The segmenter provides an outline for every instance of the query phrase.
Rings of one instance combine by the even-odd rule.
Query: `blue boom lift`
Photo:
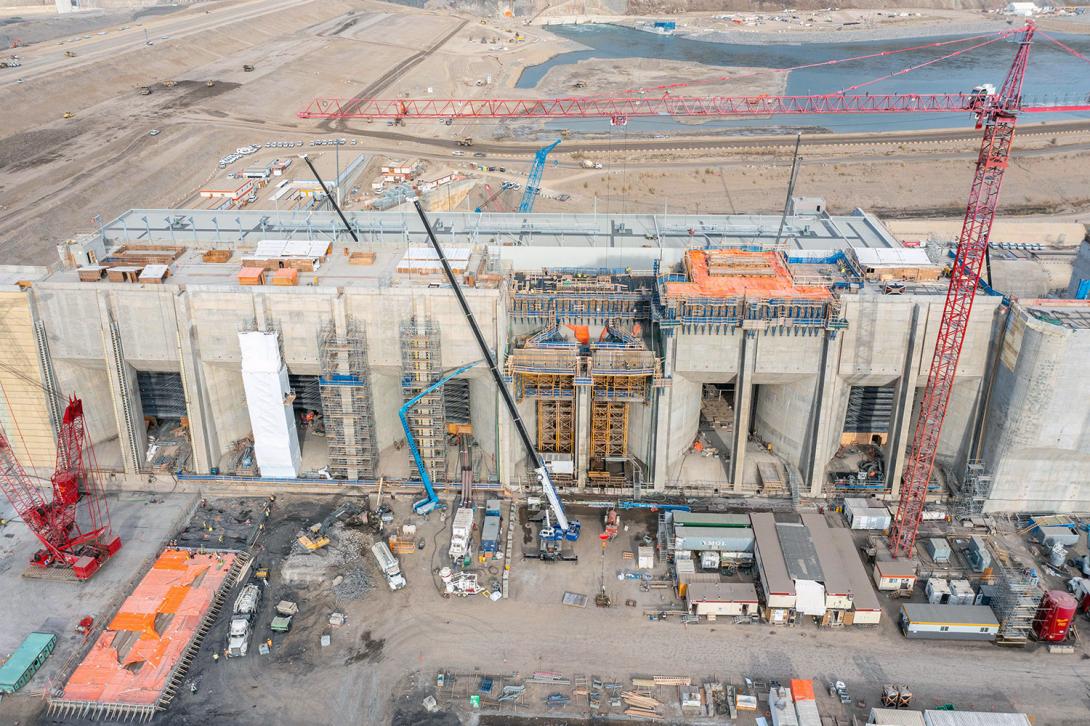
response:
[[[427,514],[439,506],[439,499],[420,453],[407,418],[408,411],[418,402],[427,395],[440,388],[450,380],[460,375],[476,365],[481,361],[475,361],[459,368],[441,377],[403,405],[399,410],[398,414],[406,436],[406,441],[420,475],[426,494],[424,498],[414,503],[413,508],[414,512],[421,515]]]

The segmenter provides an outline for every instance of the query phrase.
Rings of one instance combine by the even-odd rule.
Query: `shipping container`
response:
[[[907,638],[916,639],[984,640],[993,641],[999,628],[999,623],[990,607],[970,605],[937,605],[913,603],[907,603],[901,606],[900,621],[902,631]]]
[[[771,689],[768,702],[773,726],[799,726],[791,691],[783,687]]]
[[[500,520],[499,516],[486,516],[484,522],[481,533],[481,552],[495,553],[498,549],[500,533]]]
[[[50,633],[32,632],[27,636],[19,647],[0,668],[0,693],[14,693],[26,685],[45,662],[49,655],[53,652],[57,639],[55,635]]]

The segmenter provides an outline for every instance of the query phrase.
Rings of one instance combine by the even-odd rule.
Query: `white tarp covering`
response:
[[[309,258],[316,257],[323,257],[329,253],[331,243],[327,241],[299,240],[263,240],[258,242],[254,254],[255,258],[305,257]]]
[[[796,598],[796,610],[802,614],[822,617],[826,612],[826,599],[825,588],[821,583],[811,580],[801,580],[795,580]]]
[[[924,249],[916,248],[876,248],[862,247],[853,249],[854,254],[861,265],[871,268],[890,267],[934,266]]]
[[[277,334],[269,332],[240,332],[239,337],[242,360],[241,366],[245,395],[254,438],[255,457],[262,476],[278,478],[296,478],[301,470],[301,453],[291,402],[285,402],[290,391],[287,370],[280,356]]]

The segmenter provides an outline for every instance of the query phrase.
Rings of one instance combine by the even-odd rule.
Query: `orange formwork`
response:
[[[796,285],[781,255],[775,252],[763,252],[724,249],[720,250],[689,250],[684,260],[689,282],[666,282],[665,291],[667,299],[722,298],[826,300],[832,298],[829,289],[821,286]]]
[[[172,674],[231,572],[236,555],[226,552],[207,554],[175,549],[166,549],[124,603],[65,685],[61,698],[65,701],[139,707],[153,707],[160,699]]]

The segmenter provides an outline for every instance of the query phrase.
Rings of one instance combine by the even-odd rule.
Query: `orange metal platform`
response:
[[[686,253],[685,267],[690,282],[667,282],[665,286],[666,297],[671,299],[718,298],[780,299],[802,298],[810,300],[824,300],[832,298],[829,289],[821,286],[796,285],[781,255],[775,252],[760,252],[724,249],[720,250],[691,250]]]
[[[180,659],[229,574],[235,557],[232,553],[199,554],[184,550],[166,549],[124,603],[65,685],[62,698],[73,701],[150,707],[158,701]]]

